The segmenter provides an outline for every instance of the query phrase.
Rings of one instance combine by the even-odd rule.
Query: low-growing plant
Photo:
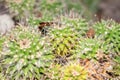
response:
[[[105,41],[108,46],[109,44],[108,48],[108,51],[112,53],[118,53],[116,54],[120,55],[120,24],[118,24],[114,22],[110,23],[113,25],[110,25],[109,30],[105,37]]]
[[[60,64],[61,62],[64,63],[64,60],[68,57],[69,57],[74,54],[75,54],[76,48],[78,45],[78,37],[76,36],[78,36],[76,32],[69,27],[66,27],[62,29],[52,29],[51,32],[51,41],[50,41],[53,54],[54,54],[57,59],[60,59],[60,63],[59,61]]]
[[[88,25],[87,21],[85,19],[81,19],[83,18],[78,14],[74,12],[69,15],[71,16],[63,17],[62,16],[62,21],[67,25],[76,30],[77,33],[78,31],[78,36],[85,36],[86,32],[88,29],[89,28]]]
[[[61,70],[61,80],[86,80],[87,78],[87,74],[88,76],[87,70],[83,69],[85,68],[83,67],[78,63],[68,63],[68,64],[62,67]]]
[[[111,20],[107,20],[109,21],[103,21],[99,23],[98,21],[98,23],[94,25],[95,31],[96,29],[96,34],[97,36],[101,36],[102,37],[102,41],[103,39],[105,44],[103,45],[107,47],[106,49],[106,52],[104,53],[111,53],[115,55],[117,52],[119,55],[120,51],[120,43],[119,45],[120,41],[120,36],[119,38],[120,34],[120,25]]]
[[[40,37],[40,34],[39,34],[33,29],[26,27],[19,26],[15,28],[8,36],[7,46],[8,52],[2,55],[2,59],[3,58],[0,62],[1,68],[1,74],[3,74],[6,79],[22,80],[22,79],[26,80],[27,79],[34,80],[32,79],[37,79],[39,80],[42,75],[43,72],[45,68],[47,68],[52,62],[52,58],[54,57],[50,54],[49,50],[50,49],[45,46],[48,43],[45,43],[45,38]]]
[[[59,30],[54,29],[56,30],[52,30],[52,34],[53,38],[52,37],[51,43],[52,45],[50,46],[52,46],[54,50],[53,51],[55,55],[66,56],[64,55],[72,54],[71,51],[74,50],[75,50],[75,45],[77,45],[77,34],[72,32],[74,31],[69,28],[67,26],[66,28]]]
[[[101,50],[105,50],[103,49],[102,48],[102,44],[104,43],[97,38],[92,39],[90,38],[83,38],[82,36],[79,42],[79,44],[80,46],[78,51],[76,57],[85,58],[91,59],[95,59],[96,57],[97,52],[101,49]]]

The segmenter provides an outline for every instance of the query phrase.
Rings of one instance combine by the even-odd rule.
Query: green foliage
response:
[[[3,76],[9,79],[21,80],[22,79],[32,79],[37,78],[35,79],[40,79],[40,78],[42,74],[39,73],[43,73],[44,69],[48,67],[51,63],[53,61],[49,61],[52,60],[53,56],[50,54],[49,50],[50,49],[46,47],[48,46],[44,46],[48,43],[45,44],[45,38],[40,37],[40,35],[32,29],[27,27],[18,26],[18,27],[13,30],[8,37],[10,36],[10,38],[8,42],[7,40],[8,47],[7,45],[8,51],[7,53],[2,55],[1,64],[0,62],[1,68],[2,68],[1,73],[5,75]]]

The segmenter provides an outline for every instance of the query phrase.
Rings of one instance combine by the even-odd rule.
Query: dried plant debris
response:
[[[106,55],[101,53],[100,55],[98,52],[97,56],[99,56],[97,60],[97,61],[90,59],[82,59],[80,60],[80,64],[84,66],[85,68],[86,69],[87,69],[89,74],[88,75],[88,79],[86,80],[108,80],[112,78],[113,77],[109,74],[112,70],[113,68],[112,64],[113,66],[113,64],[110,58]]]

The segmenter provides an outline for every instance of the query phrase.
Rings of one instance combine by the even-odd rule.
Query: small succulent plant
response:
[[[55,55],[57,63],[63,64],[67,62],[67,57],[69,57],[75,53],[76,48],[78,45],[78,40],[77,33],[69,27],[66,27],[62,29],[52,29],[51,32],[51,41],[50,41],[53,54]]]
[[[50,43],[51,43],[52,50],[56,58],[61,57],[63,58],[68,57],[73,54],[74,54],[78,43],[78,39],[76,31],[75,33],[74,30],[69,27],[66,27],[62,29],[52,29],[51,32],[51,39]]]
[[[62,67],[61,72],[62,73],[61,80],[86,80],[87,78],[87,70],[83,69],[85,68],[83,67],[79,64],[75,63],[68,63],[68,64]]]
[[[119,38],[120,34],[120,25],[114,22],[114,21],[109,20],[107,21],[103,21],[100,23],[95,24],[94,27],[96,30],[96,35],[98,36],[102,36],[102,38],[105,42],[105,44],[104,44],[107,48],[106,49],[106,53],[113,53],[111,54],[116,53],[120,53],[120,43],[119,45],[120,41],[120,36]]]
[[[46,40],[39,36],[41,35],[39,34],[32,29],[31,28],[18,26],[18,27],[15,28],[10,34],[9,36],[8,34],[7,49],[8,49],[7,53],[2,55],[3,59],[0,61],[1,63],[0,62],[1,68],[1,73],[5,75],[3,76],[9,79],[21,80],[23,79],[27,80],[26,79],[34,80],[32,79],[40,79],[41,74],[39,73],[42,73],[44,69],[42,68],[46,68],[51,64],[49,63],[53,61],[50,61],[53,57],[50,53],[48,49],[50,48],[46,48],[45,44],[48,44],[44,42]]]
[[[90,38],[81,38],[79,42],[80,46],[78,52],[79,53],[75,56],[83,58],[87,58],[92,59],[90,58],[95,58],[95,57],[97,53],[101,48],[102,51],[102,45],[103,43],[97,38],[92,39]]]
[[[108,47],[108,51],[114,53],[118,53],[116,54],[120,55],[120,24],[118,24],[114,22],[110,23],[113,25],[110,25],[109,30],[105,37],[106,44],[110,45]]]
[[[72,16],[74,18],[65,18],[65,22],[67,26],[68,24],[70,27],[75,29],[79,34],[78,36],[84,36],[85,35],[87,30],[88,30],[88,25],[86,21],[86,20],[81,18],[80,15],[73,16],[77,13],[74,13],[73,11],[73,15],[69,16],[71,17]],[[78,17],[79,17],[79,18],[78,19]]]

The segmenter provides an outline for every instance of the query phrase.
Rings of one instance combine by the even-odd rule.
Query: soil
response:
[[[98,6],[98,9],[97,14],[98,20],[105,19],[105,20],[108,19],[112,19],[116,21],[116,22],[120,22],[120,0],[100,0],[100,2]]]

